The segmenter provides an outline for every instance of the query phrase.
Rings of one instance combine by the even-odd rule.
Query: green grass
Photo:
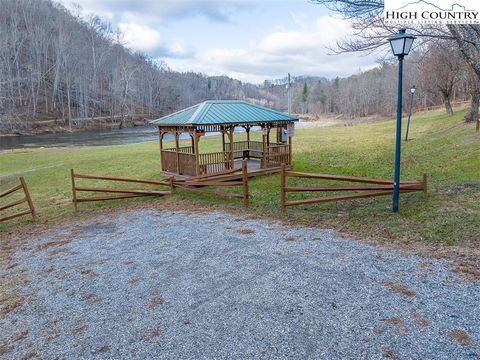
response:
[[[391,198],[387,197],[288,208],[286,218],[297,223],[335,228],[349,234],[391,241],[422,241],[464,246],[478,246],[480,230],[480,133],[475,133],[474,124],[463,123],[464,109],[459,109],[451,118],[439,111],[413,115],[410,132],[411,140],[402,144],[402,179],[419,180],[424,172],[429,175],[429,194],[426,199],[421,193],[401,194],[399,214],[391,214]],[[159,177],[159,151],[157,142],[116,146],[21,150],[0,153],[0,184],[2,190],[16,183],[18,176],[24,175],[41,220],[61,219],[73,212],[71,198],[70,167],[82,173],[154,179]],[[390,120],[376,123],[328,128],[297,129],[293,141],[293,156],[294,170],[313,172],[387,178],[392,179],[395,121]],[[252,212],[279,218],[279,176],[274,175],[253,179],[250,184]],[[174,200],[188,199],[215,204],[232,204],[235,208],[242,205],[212,196],[179,192],[174,195]],[[82,213],[95,209],[115,206],[120,203],[146,201],[142,199],[80,204]],[[6,233],[32,220],[24,217],[0,224],[0,232]],[[219,138],[209,137],[201,139],[201,151],[219,151]],[[288,195],[292,198],[312,195]],[[313,181],[297,181],[297,183],[310,183]]]

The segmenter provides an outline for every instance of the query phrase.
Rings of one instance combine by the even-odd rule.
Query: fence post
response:
[[[280,205],[282,213],[284,213],[286,208],[285,201],[285,192],[286,176],[285,171],[286,173],[286,167],[285,163],[282,163],[281,165],[280,184]]]
[[[477,120],[476,125],[476,132],[479,132],[480,130],[480,116]]]
[[[23,188],[31,213],[33,220],[36,220],[36,214],[34,206],[28,189],[26,183],[24,179],[24,177],[21,177],[19,178]]]
[[[77,200],[76,194],[75,177],[74,171],[75,170],[71,169],[71,177],[72,189],[73,199],[72,199],[75,209],[75,211],[78,211]]]
[[[174,183],[174,176],[171,176],[169,179],[171,191],[171,193],[174,193],[175,192]]]
[[[244,205],[247,209],[249,206],[249,196],[248,181],[248,177],[247,160],[243,159],[245,160],[242,160],[242,172],[243,192],[243,199]]]
[[[427,174],[424,173],[423,176],[422,186],[425,197],[427,194],[428,187],[427,186],[427,181],[428,179]]]

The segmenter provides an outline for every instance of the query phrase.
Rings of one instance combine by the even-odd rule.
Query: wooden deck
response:
[[[206,174],[198,176],[183,175],[179,175],[175,173],[162,171],[161,174],[167,177],[173,177],[176,179],[187,179],[204,178],[223,180],[236,180],[242,178],[242,160],[236,160],[234,169],[228,172],[211,174]],[[261,168],[259,160],[249,159],[247,167],[248,165],[247,171],[249,179],[256,176],[267,175],[272,174],[280,172],[281,168],[279,167],[273,167],[265,169]],[[287,166],[287,169],[290,169],[290,166]]]
[[[248,160],[248,173],[257,173],[261,170],[267,170],[275,168],[279,169],[282,163],[290,164],[290,145],[286,144],[271,143],[267,145],[256,141],[242,141],[233,143],[233,148],[230,148],[229,144],[225,144],[225,150],[219,152],[195,154],[193,146],[179,147],[178,150],[174,149],[161,149],[161,164],[162,174],[169,176],[175,176],[175,178],[187,178],[205,175],[212,176],[237,169],[241,170],[243,158]]]

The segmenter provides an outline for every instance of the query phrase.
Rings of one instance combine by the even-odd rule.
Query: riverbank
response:
[[[101,129],[78,132],[56,133],[36,135],[27,135],[6,137],[0,138],[0,152],[5,151],[12,151],[16,149],[30,149],[46,147],[51,148],[65,148],[89,146],[103,146],[127,144],[158,140],[158,134],[156,128],[151,126],[137,126],[123,129]]]
[[[14,128],[0,127],[0,137],[30,136],[48,134],[57,134],[81,132],[100,130],[104,130],[121,129],[139,126],[146,126],[149,120],[158,117],[154,115],[148,116],[141,114],[142,115],[126,116],[122,118],[118,116],[112,117],[108,116],[89,118],[73,118],[69,124],[68,119],[52,119],[31,121],[27,128],[18,129]]]

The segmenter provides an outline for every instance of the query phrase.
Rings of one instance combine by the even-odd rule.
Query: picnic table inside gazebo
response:
[[[161,170],[164,175],[196,176],[220,174],[227,171],[241,168],[241,161],[247,158],[249,172],[262,170],[279,168],[282,163],[291,165],[293,125],[299,119],[294,116],[244,101],[234,100],[209,100],[150,122],[158,126],[161,157]],[[221,135],[222,151],[203,153],[199,152],[199,141],[203,135],[217,131]],[[175,141],[175,147],[164,148],[164,138],[166,134],[172,134]],[[235,129],[244,129],[246,136],[246,140],[234,141]],[[185,133],[191,137],[191,145],[185,146],[180,146],[180,136]],[[251,130],[261,130],[261,141],[251,140]],[[271,138],[274,131],[275,141]]]

